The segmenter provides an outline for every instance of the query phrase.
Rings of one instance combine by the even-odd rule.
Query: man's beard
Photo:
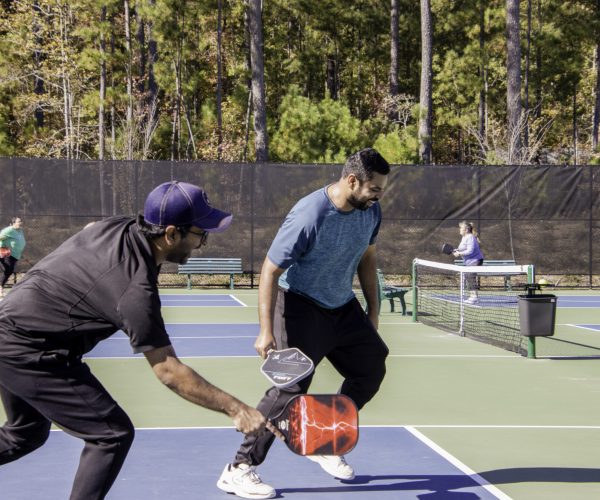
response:
[[[190,253],[186,252],[185,253],[180,251],[173,251],[166,255],[166,261],[177,264],[185,264],[189,258],[190,257]]]
[[[375,199],[369,199],[362,201],[358,199],[352,194],[348,197],[348,201],[354,208],[365,211],[366,210],[370,207],[369,202],[375,202],[379,200]]]

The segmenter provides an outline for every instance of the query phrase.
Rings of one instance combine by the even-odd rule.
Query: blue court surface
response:
[[[600,308],[600,296],[567,295],[558,297],[557,306],[563,308]]]
[[[396,500],[407,499],[440,500],[466,500],[508,498],[493,487],[485,485],[484,480],[450,457],[444,457],[419,438],[420,434],[411,428],[397,427],[362,427],[358,446],[346,457],[358,474],[353,481],[341,482],[324,473],[317,464],[291,452],[280,442],[275,443],[266,461],[258,470],[263,480],[277,489],[277,497],[298,500],[326,499],[331,500]],[[198,429],[138,430],[130,455],[106,500],[220,500],[237,498],[218,489],[216,483],[225,464],[231,460],[240,442],[241,435],[232,428]],[[1,497],[8,500],[55,500],[68,498],[83,442],[62,432],[53,432],[45,446],[16,462],[7,464],[0,469]]]
[[[209,295],[199,294],[195,295],[189,294],[161,294],[160,299],[163,307],[245,307],[245,304],[233,296],[220,294]]]
[[[256,352],[253,346],[260,327],[255,323],[239,324],[218,324],[167,324],[166,328],[178,357],[235,356],[256,356]],[[128,337],[121,331],[101,342],[90,352],[86,354],[86,358],[112,358],[143,357],[143,354],[133,354]]]

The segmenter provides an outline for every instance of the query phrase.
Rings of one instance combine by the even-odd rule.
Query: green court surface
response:
[[[389,346],[388,373],[379,393],[360,413],[362,426],[411,426],[512,499],[572,500],[600,498],[600,359],[529,359],[498,348],[412,322],[411,317],[389,312],[389,304],[383,303],[380,321],[380,333]],[[157,381],[145,359],[89,359],[88,363],[107,388],[126,410],[138,428],[169,427],[231,426],[230,420],[224,416],[201,409],[177,397]],[[259,372],[260,359],[256,357],[206,357],[183,359],[210,381],[250,404],[256,404],[269,384]],[[253,290],[214,290],[187,292],[167,289],[163,293],[183,293],[232,294],[247,306],[231,308],[192,307],[188,308],[164,307],[166,323],[257,323],[257,292]],[[574,324],[600,324],[600,308],[559,309],[557,313],[557,335],[575,328]],[[336,392],[342,378],[325,362],[318,366],[311,393]],[[600,295],[596,292],[578,291],[565,294],[592,295]],[[578,332],[578,335],[600,336],[600,331]],[[400,474],[404,465],[398,462],[397,468]]]

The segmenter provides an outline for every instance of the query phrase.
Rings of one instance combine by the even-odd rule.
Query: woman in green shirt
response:
[[[16,263],[21,257],[26,243],[22,227],[22,219],[14,216],[11,220],[11,224],[0,231],[0,247],[10,248],[10,255],[0,259],[0,272],[2,272],[2,276],[0,276],[0,298],[4,297],[4,286],[9,278],[15,271]]]

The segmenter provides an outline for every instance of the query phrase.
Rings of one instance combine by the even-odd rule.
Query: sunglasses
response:
[[[194,234],[195,235],[200,237],[200,241],[198,246],[197,248],[204,246],[207,242],[209,232],[205,231],[198,232],[191,230],[193,229],[188,229],[185,232]]]

